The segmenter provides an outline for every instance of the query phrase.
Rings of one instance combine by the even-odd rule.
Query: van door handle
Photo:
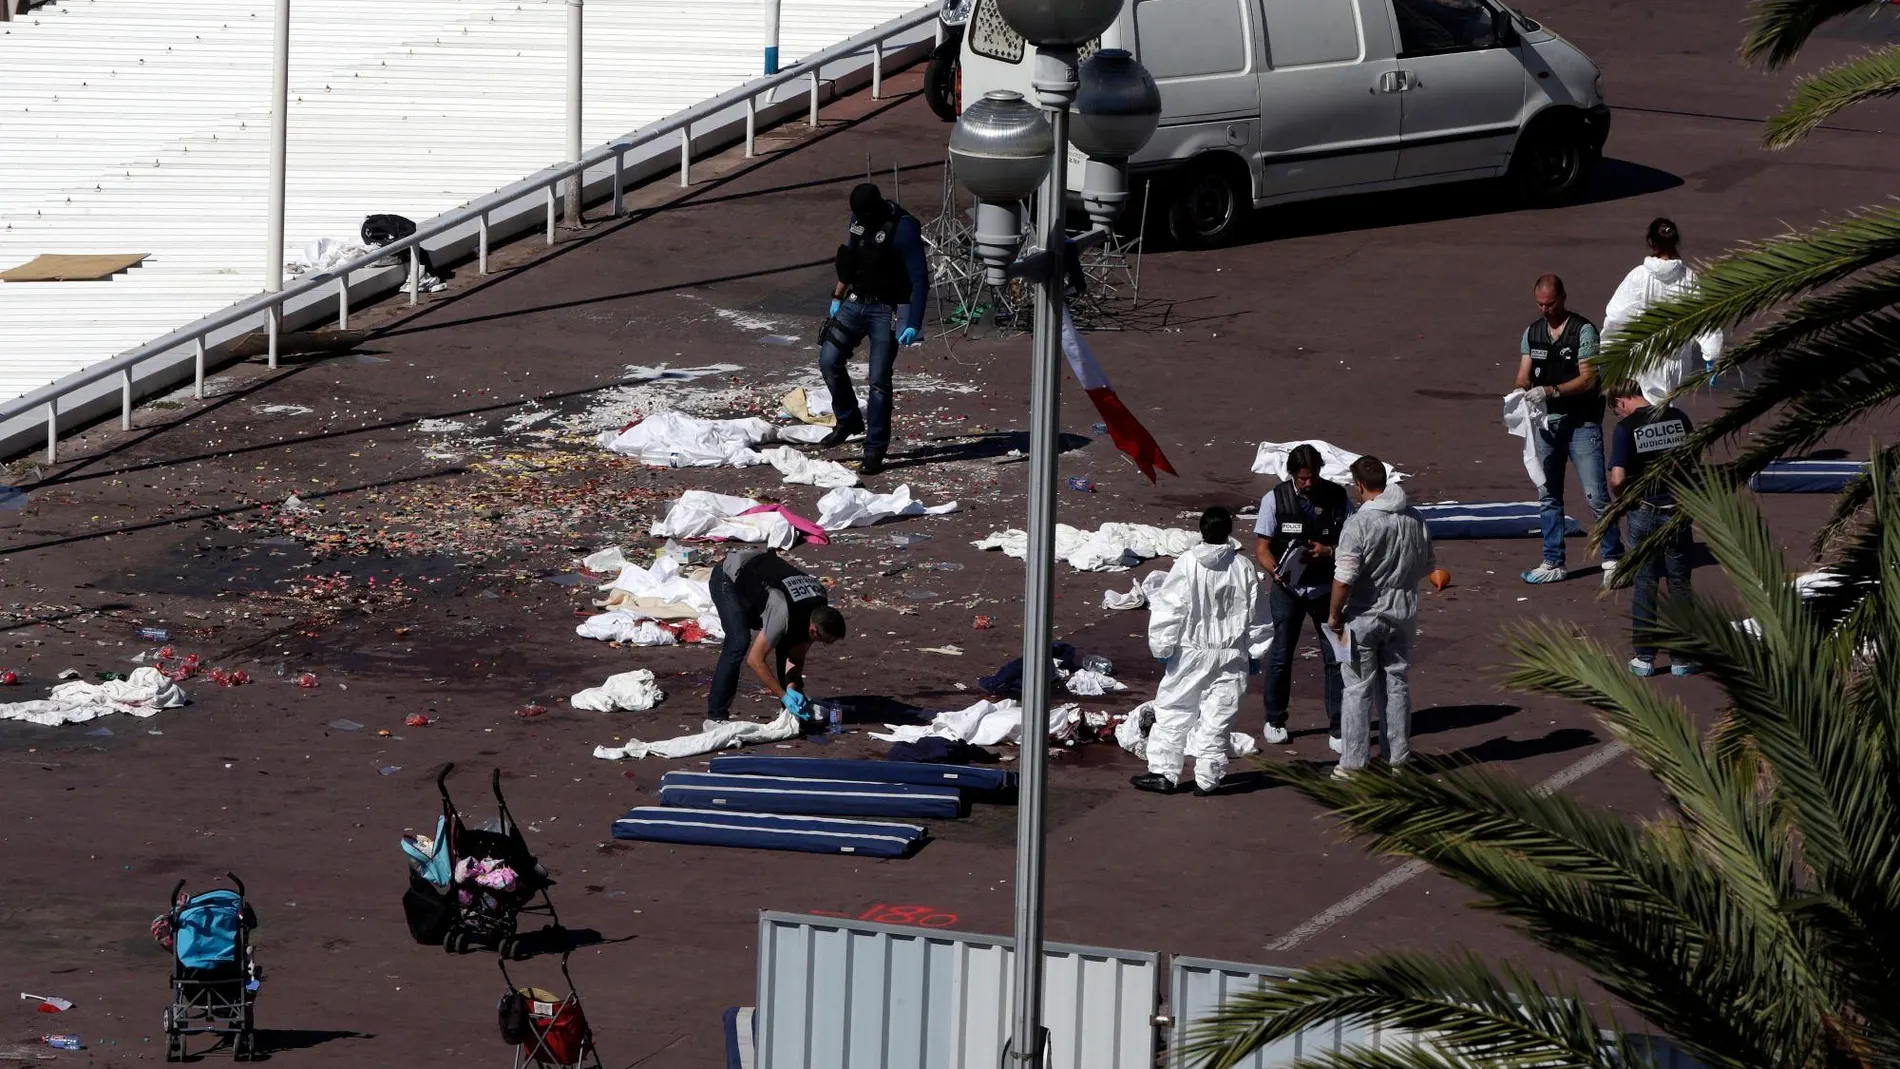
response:
[[[1398,91],[1398,72],[1388,71],[1380,75],[1377,91],[1385,93],[1393,93]]]
[[[1394,76],[1396,84],[1396,91],[1403,92],[1419,86],[1412,71],[1401,69],[1394,72]]]

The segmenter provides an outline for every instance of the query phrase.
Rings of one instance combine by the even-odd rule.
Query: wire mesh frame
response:
[[[938,338],[960,333],[967,339],[987,323],[994,331],[987,336],[1002,338],[1030,331],[1033,314],[1033,286],[1018,277],[997,288],[984,282],[984,267],[975,250],[972,210],[960,206],[953,159],[945,158],[939,214],[923,227]],[[1144,185],[1138,226],[1133,237],[1112,230],[1106,240],[1084,251],[1080,258],[1084,285],[1070,288],[1066,305],[1078,331],[1158,330],[1168,325],[1173,302],[1153,299],[1144,302],[1141,295],[1141,265],[1150,189]],[[1024,246],[1034,245],[1037,231],[1033,210],[1026,204],[1022,213]]]

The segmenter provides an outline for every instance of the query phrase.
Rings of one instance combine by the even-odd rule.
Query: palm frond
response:
[[[1848,62],[1827,68],[1798,80],[1788,102],[1768,120],[1763,142],[1768,148],[1781,149],[1796,143],[1835,114],[1858,103],[1900,94],[1900,50],[1891,47],[1866,54]]]
[[[1741,52],[1745,59],[1762,64],[1769,70],[1777,69],[1794,59],[1811,35],[1825,23],[1857,11],[1877,9],[1882,0],[1756,0]]]
[[[1548,991],[1527,974],[1507,965],[1495,972],[1469,953],[1439,958],[1413,953],[1392,953],[1353,962],[1326,964],[1233,997],[1191,1031],[1182,1053],[1208,1069],[1227,1069],[1262,1046],[1329,1022],[1341,1021],[1413,1035],[1421,1046],[1457,1065],[1545,1066],[1549,1069],[1616,1069],[1615,1057],[1630,1046],[1619,1039],[1606,1043],[1600,1023],[1573,990]],[[1395,1049],[1386,1049],[1386,1057],[1404,1057]]]
[[[1900,445],[1881,448],[1876,443],[1870,449],[1869,469],[1852,478],[1836,497],[1827,519],[1810,542],[1811,551],[1818,557],[1840,550],[1851,537],[1850,529],[1865,522],[1867,509],[1874,497],[1873,471],[1880,466],[1891,471],[1900,460]]]
[[[1784,302],[1841,281],[1900,256],[1900,207],[1867,208],[1830,225],[1753,244],[1710,264],[1700,272],[1695,291],[1649,306],[1625,327],[1606,339],[1594,362],[1601,376],[1608,380],[1630,378],[1673,355],[1685,345],[1709,331],[1729,327]]]

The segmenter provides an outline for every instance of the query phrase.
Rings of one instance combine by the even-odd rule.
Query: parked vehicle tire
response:
[[[1239,236],[1252,214],[1252,194],[1245,164],[1217,156],[1190,164],[1170,181],[1167,218],[1169,235],[1176,245],[1185,248],[1208,248],[1230,243]]]
[[[1529,203],[1542,206],[1562,204],[1574,199],[1584,187],[1599,158],[1599,152],[1590,144],[1581,122],[1561,116],[1553,116],[1536,122],[1520,139],[1511,160],[1510,177],[1520,196]]]
[[[945,38],[934,50],[926,66],[923,90],[928,106],[943,122],[953,122],[958,118],[960,103],[960,77],[959,58],[963,27],[947,27]]]

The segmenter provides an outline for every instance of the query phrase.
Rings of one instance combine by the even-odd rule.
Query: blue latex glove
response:
[[[788,689],[781,700],[782,707],[786,711],[801,719],[807,719],[809,701],[800,691]]]
[[[920,334],[918,329],[906,326],[898,333],[897,340],[899,345],[906,346],[917,344],[920,339]]]
[[[841,300],[835,298],[831,300],[829,308],[829,315],[836,318],[841,306]]]

